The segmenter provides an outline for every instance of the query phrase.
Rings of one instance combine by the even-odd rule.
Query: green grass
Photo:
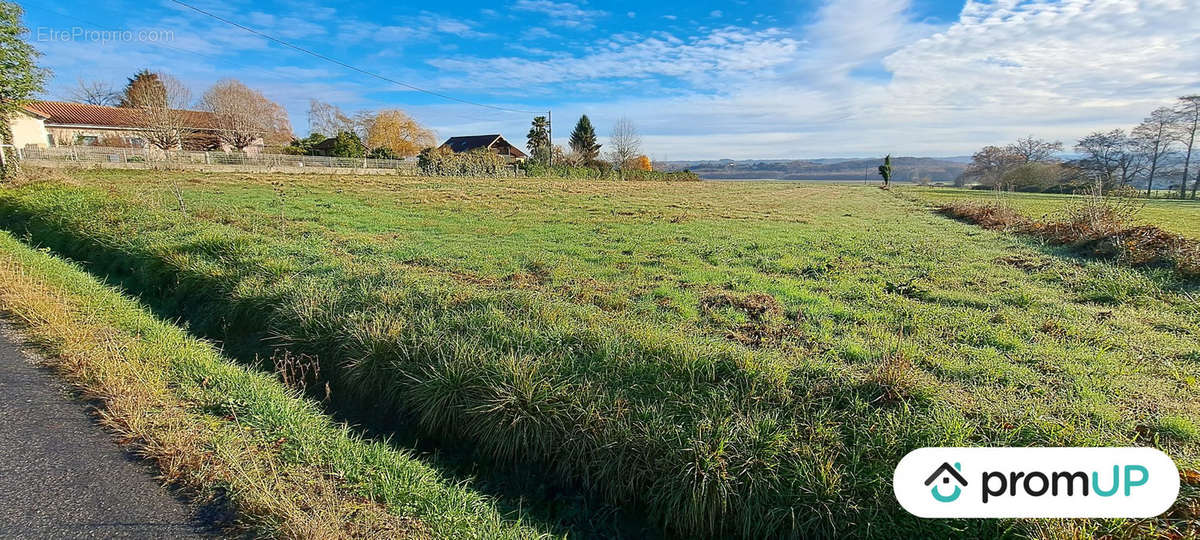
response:
[[[235,526],[255,536],[289,538],[437,537],[442,538],[542,538],[550,536],[518,520],[505,519],[490,499],[454,482],[411,454],[382,442],[367,440],[325,415],[314,401],[306,400],[271,376],[236,365],[208,344],[147,312],[144,307],[71,264],[24,245],[0,231],[0,310],[22,323],[27,336],[49,353],[51,363],[87,397],[103,402],[101,419],[141,454],[157,462],[164,479],[203,498],[227,504],[236,512]]]
[[[1029,217],[1037,219],[1042,217],[1059,215],[1074,202],[1085,197],[1080,195],[1003,192],[949,188],[928,188],[906,187],[902,191],[934,204],[941,204],[963,200],[982,202],[1003,202]],[[1138,224],[1155,225],[1165,230],[1200,240],[1200,200],[1148,199],[1138,218]]]
[[[338,178],[97,171],[0,190],[0,223],[28,241],[83,261],[91,271],[117,280],[165,314],[185,317],[194,331],[231,342],[264,338],[273,346],[318,356],[337,394],[388,412],[416,415],[427,434],[474,444],[486,464],[542,463],[549,476],[643,511],[670,534],[743,536],[872,534],[892,536],[1038,534],[1028,522],[918,520],[898,509],[890,490],[891,472],[902,455],[918,447],[977,445],[1154,445],[1171,454],[1184,469],[1200,465],[1197,439],[1200,321],[1197,292],[1165,271],[1137,271],[1075,258],[1022,239],[955,222],[878,189],[801,183],[578,183],[537,180]],[[1092,535],[1140,526],[1121,522],[1085,522],[1071,525]],[[186,216],[172,193],[171,184],[181,185]]]

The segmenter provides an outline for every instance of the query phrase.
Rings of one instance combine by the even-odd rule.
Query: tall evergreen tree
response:
[[[121,98],[119,107],[132,108],[162,108],[167,106],[167,88],[157,73],[144,69],[129,78]]]
[[[0,0],[0,144],[13,144],[9,118],[16,113],[38,92],[42,91],[47,71],[38,67],[35,62],[39,53],[21,38],[27,31],[22,24],[23,9],[17,4]],[[16,152],[10,148],[2,148],[3,156],[0,167],[0,179],[11,178],[18,169]]]
[[[580,158],[584,165],[589,165],[595,162],[598,156],[601,145],[597,143],[597,137],[594,129],[587,115],[582,115],[576,125],[571,135],[569,142],[571,148]]]

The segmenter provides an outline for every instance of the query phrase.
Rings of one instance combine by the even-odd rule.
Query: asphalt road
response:
[[[88,414],[85,403],[76,400],[49,370],[36,364],[38,358],[14,344],[17,339],[7,324],[0,320],[0,538],[60,539],[71,538],[215,538],[214,513],[179,500],[159,484],[150,468],[125,451]]]

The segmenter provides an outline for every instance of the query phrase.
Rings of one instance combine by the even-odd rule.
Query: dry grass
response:
[[[941,213],[991,229],[1032,235],[1045,240],[1052,244],[1073,246],[1094,256],[1112,258],[1130,266],[1170,265],[1184,278],[1200,278],[1200,242],[1150,225],[1134,225],[1144,202],[1136,198],[1092,196],[1082,199],[1068,209],[1063,218],[1055,220],[1038,220],[1032,219],[1003,204],[986,204],[964,201],[955,201],[938,206]]]

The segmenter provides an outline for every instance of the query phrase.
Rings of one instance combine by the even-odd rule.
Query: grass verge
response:
[[[419,461],[382,443],[364,440],[326,418],[313,403],[299,397],[271,377],[229,363],[207,344],[155,318],[133,301],[104,286],[74,266],[22,245],[6,233],[0,233],[0,308],[22,327],[26,335],[46,352],[53,367],[88,399],[98,401],[100,421],[140,454],[156,463],[164,479],[207,500],[217,499],[236,511],[236,527],[259,536],[287,538],[533,538],[545,536],[534,528],[504,520],[486,498],[448,482]]]

